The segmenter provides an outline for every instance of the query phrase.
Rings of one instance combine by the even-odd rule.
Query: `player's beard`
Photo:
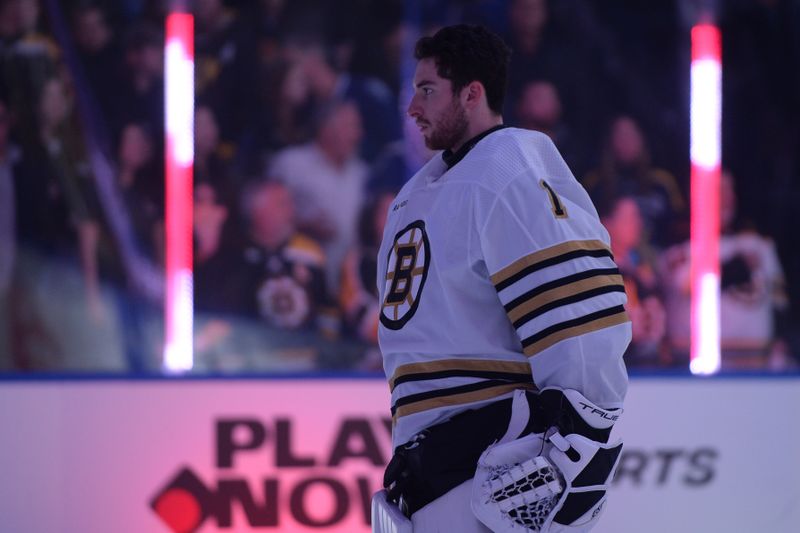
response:
[[[453,98],[450,105],[446,108],[438,122],[430,127],[430,135],[424,138],[426,147],[432,150],[443,150],[450,149],[459,143],[463,142],[468,128],[468,122],[465,111],[458,98]]]

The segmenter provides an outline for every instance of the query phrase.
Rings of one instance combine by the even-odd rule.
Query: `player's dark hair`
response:
[[[437,66],[438,75],[451,81],[454,95],[474,80],[481,82],[485,89],[488,105],[497,115],[502,113],[507,83],[507,72],[511,51],[500,37],[482,26],[460,24],[442,28],[435,35],[420,38],[416,43],[415,56],[417,60],[433,58]]]

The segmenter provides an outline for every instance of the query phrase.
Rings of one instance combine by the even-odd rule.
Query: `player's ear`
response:
[[[485,100],[485,91],[483,85],[478,81],[472,81],[466,86],[462,92],[462,102],[465,106],[474,107],[479,104],[483,100]]]

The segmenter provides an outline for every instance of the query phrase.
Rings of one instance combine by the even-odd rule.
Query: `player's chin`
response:
[[[434,136],[423,134],[424,143],[427,149],[435,151],[445,149],[440,145],[443,143],[439,142]]]

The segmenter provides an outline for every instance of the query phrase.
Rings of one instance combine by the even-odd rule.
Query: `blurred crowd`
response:
[[[626,359],[630,368],[687,368],[689,353],[689,30],[700,16],[697,1],[568,0],[195,0],[195,74],[194,251],[195,367],[197,372],[372,371],[382,368],[377,343],[377,250],[393,196],[429,154],[409,127],[404,114],[414,64],[411,52],[416,38],[454,22],[483,23],[502,35],[513,49],[505,123],[547,133],[593,199],[611,236],[612,250],[625,279],[634,334]],[[0,0],[0,370],[160,372],[163,341],[164,187],[164,21],[169,2],[162,0]],[[723,368],[783,370],[797,367],[800,258],[792,232],[794,206],[800,205],[800,8],[794,0],[734,0],[718,3],[724,60],[723,179],[720,199]]]

